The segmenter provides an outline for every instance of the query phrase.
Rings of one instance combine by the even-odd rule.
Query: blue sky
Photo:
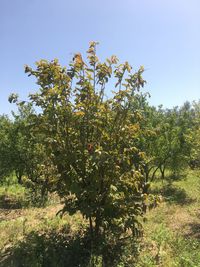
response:
[[[128,60],[135,70],[141,65],[145,66],[146,71],[143,76],[148,82],[145,90],[150,92],[151,96],[150,102],[155,105],[162,104],[166,107],[180,105],[187,100],[191,101],[200,99],[200,0],[192,0],[103,0],[99,1],[91,0],[29,0],[0,0],[0,110],[0,114],[9,113],[14,107],[7,100],[10,92],[17,92],[22,99],[37,88],[33,78],[27,77],[23,68],[24,64],[34,66],[34,62],[40,59],[49,59],[58,58],[63,65],[67,65],[74,52],[85,52],[90,40],[99,41],[98,54],[102,60],[113,54],[117,55],[121,61]]]

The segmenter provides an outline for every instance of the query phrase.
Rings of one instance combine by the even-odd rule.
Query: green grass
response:
[[[52,205],[45,208],[30,208],[19,210],[13,210],[9,213],[4,215],[4,220],[0,221],[0,266],[7,267],[14,267],[23,266],[32,267],[39,266],[37,267],[50,266],[63,266],[60,261],[67,262],[65,261],[73,262],[73,260],[77,259],[75,254],[77,249],[81,250],[81,238],[86,227],[86,223],[78,213],[73,216],[66,215],[62,217],[56,216],[56,213],[63,207],[60,205]],[[69,250],[69,259],[66,257],[66,252],[67,247]]]
[[[45,265],[50,266],[57,266],[58,262],[65,256],[66,242],[80,249],[79,243],[75,244],[75,240],[80,240],[76,236],[82,236],[83,229],[86,229],[86,224],[81,215],[77,213],[73,216],[65,215],[61,218],[55,214],[63,207],[58,201],[58,197],[52,194],[45,207],[34,207],[30,200],[30,194],[28,189],[18,184],[12,179],[0,186],[0,266],[7,267],[29,266],[36,267],[43,267],[45,259],[47,258]],[[71,262],[74,255],[71,255],[68,260]],[[73,248],[72,252],[76,252]]]
[[[189,171],[180,179],[172,180],[174,179],[169,177],[166,181],[162,182],[158,180],[152,186],[152,191],[162,194],[163,198],[163,202],[156,208],[150,211],[147,215],[147,221],[144,226],[144,233],[145,233],[141,248],[141,252],[138,261],[137,267],[151,267],[155,266],[166,267],[200,267],[200,220],[199,222],[200,214],[199,208],[200,198],[200,178],[200,171]]]
[[[16,267],[20,266],[41,267],[82,266],[88,259],[88,252],[86,248],[88,240],[84,237],[87,224],[82,218],[80,214],[70,216],[66,214],[63,218],[54,216],[62,206],[53,201],[44,208],[37,208],[32,206],[12,207],[7,208],[1,207],[0,220],[0,260],[0,266],[5,267]],[[149,211],[146,216],[147,220],[144,224],[144,236],[141,242],[139,258],[135,267],[200,267],[200,212],[199,208],[200,200],[200,171],[189,171],[184,175],[175,179],[169,176],[163,182],[158,179],[152,185],[152,192],[162,195],[163,199],[159,206]],[[13,184],[0,187],[0,199],[6,198],[12,202],[20,203],[25,200],[27,194],[26,189],[19,185]]]

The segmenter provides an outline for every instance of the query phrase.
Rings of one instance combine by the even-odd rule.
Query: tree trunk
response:
[[[162,181],[164,181],[165,177],[165,165],[164,165],[160,167],[160,169]]]
[[[90,254],[92,257],[93,251],[93,245],[94,241],[93,238],[94,240],[93,226],[92,219],[90,215],[89,219],[89,223],[90,237]]]
[[[21,185],[22,183],[22,175],[19,171],[19,173],[16,173],[16,176],[19,184]]]

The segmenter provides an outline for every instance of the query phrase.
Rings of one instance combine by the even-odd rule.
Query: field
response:
[[[56,215],[62,206],[56,197],[51,197],[51,201],[43,208],[32,207],[26,200],[26,190],[22,187],[13,183],[12,185],[1,186],[0,191],[0,267],[24,267],[83,266],[84,261],[86,265],[89,252],[85,249],[87,238],[82,238],[84,232],[86,228],[86,223],[79,214],[72,216],[66,215],[62,218]],[[159,206],[148,211],[146,217],[144,224],[144,236],[141,241],[139,257],[137,261],[136,267],[148,267],[152,266],[173,267],[200,267],[200,210],[199,206],[200,202],[200,171],[187,171],[185,174],[175,179],[169,175],[165,181],[156,180],[150,190],[155,194],[161,194],[163,199]]]
[[[163,203],[158,207],[150,211],[147,215],[147,222],[145,225],[145,235],[143,243],[143,249],[140,256],[138,266],[152,266],[173,267],[177,266],[184,267],[200,267],[200,261],[200,207],[199,209],[200,197],[199,193],[200,187],[199,172],[190,171],[182,177],[180,177],[174,181],[168,177],[169,179],[163,183],[159,182],[155,183],[153,187],[153,191],[161,193],[163,196]]]

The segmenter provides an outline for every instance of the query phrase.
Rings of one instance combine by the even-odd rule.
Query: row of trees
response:
[[[180,108],[168,109],[151,107],[148,103],[148,95],[141,92],[140,88],[144,86],[145,82],[142,77],[145,68],[141,67],[135,73],[127,62],[119,65],[118,60],[114,55],[101,64],[96,54],[96,43],[91,41],[87,54],[87,64],[80,54],[76,54],[68,68],[62,67],[56,59],[50,62],[43,60],[36,63],[36,70],[26,66],[25,72],[35,77],[39,88],[38,92],[29,96],[29,102],[19,101],[15,93],[10,96],[9,101],[18,104],[18,113],[14,114],[12,121],[5,116],[0,116],[0,174],[2,178],[14,172],[19,182],[35,190],[39,190],[44,200],[48,192],[56,192],[65,204],[62,213],[67,212],[72,214],[78,211],[88,220],[89,224],[91,255],[101,255],[104,266],[114,266],[124,249],[127,240],[134,239],[141,233],[141,219],[151,198],[148,194],[149,185],[159,172],[164,179],[166,169],[170,169],[175,175],[189,163],[193,163],[199,159],[199,135],[200,103],[191,104],[187,103]],[[109,92],[107,86],[115,86],[114,92]],[[131,242],[132,246],[135,250],[135,243]]]
[[[194,102],[191,105],[188,101],[181,108],[163,109],[161,105],[158,109],[151,106],[145,101],[140,104],[140,116],[142,116],[142,120],[140,132],[137,141],[137,145],[144,154],[143,167],[143,174],[145,173],[146,179],[152,181],[157,175],[164,179],[166,169],[170,170],[173,175],[177,175],[188,166],[192,168],[198,167],[200,160],[200,149],[199,145],[200,131],[199,125],[200,115],[200,103]],[[34,132],[34,141],[30,130],[32,130],[33,120],[38,118],[31,105],[23,104],[20,103],[17,113],[13,113],[13,120],[4,115],[0,116],[0,173],[1,181],[14,172],[20,185],[27,178],[33,181],[33,170],[29,171],[32,165],[35,170],[41,165],[41,159],[46,156],[40,153],[44,144],[41,134]],[[36,173],[35,178],[40,177],[40,173]],[[32,161],[38,159],[38,165]],[[38,148],[38,141],[42,142]],[[144,101],[143,96],[140,95],[142,101]],[[133,120],[130,121],[134,124]]]

